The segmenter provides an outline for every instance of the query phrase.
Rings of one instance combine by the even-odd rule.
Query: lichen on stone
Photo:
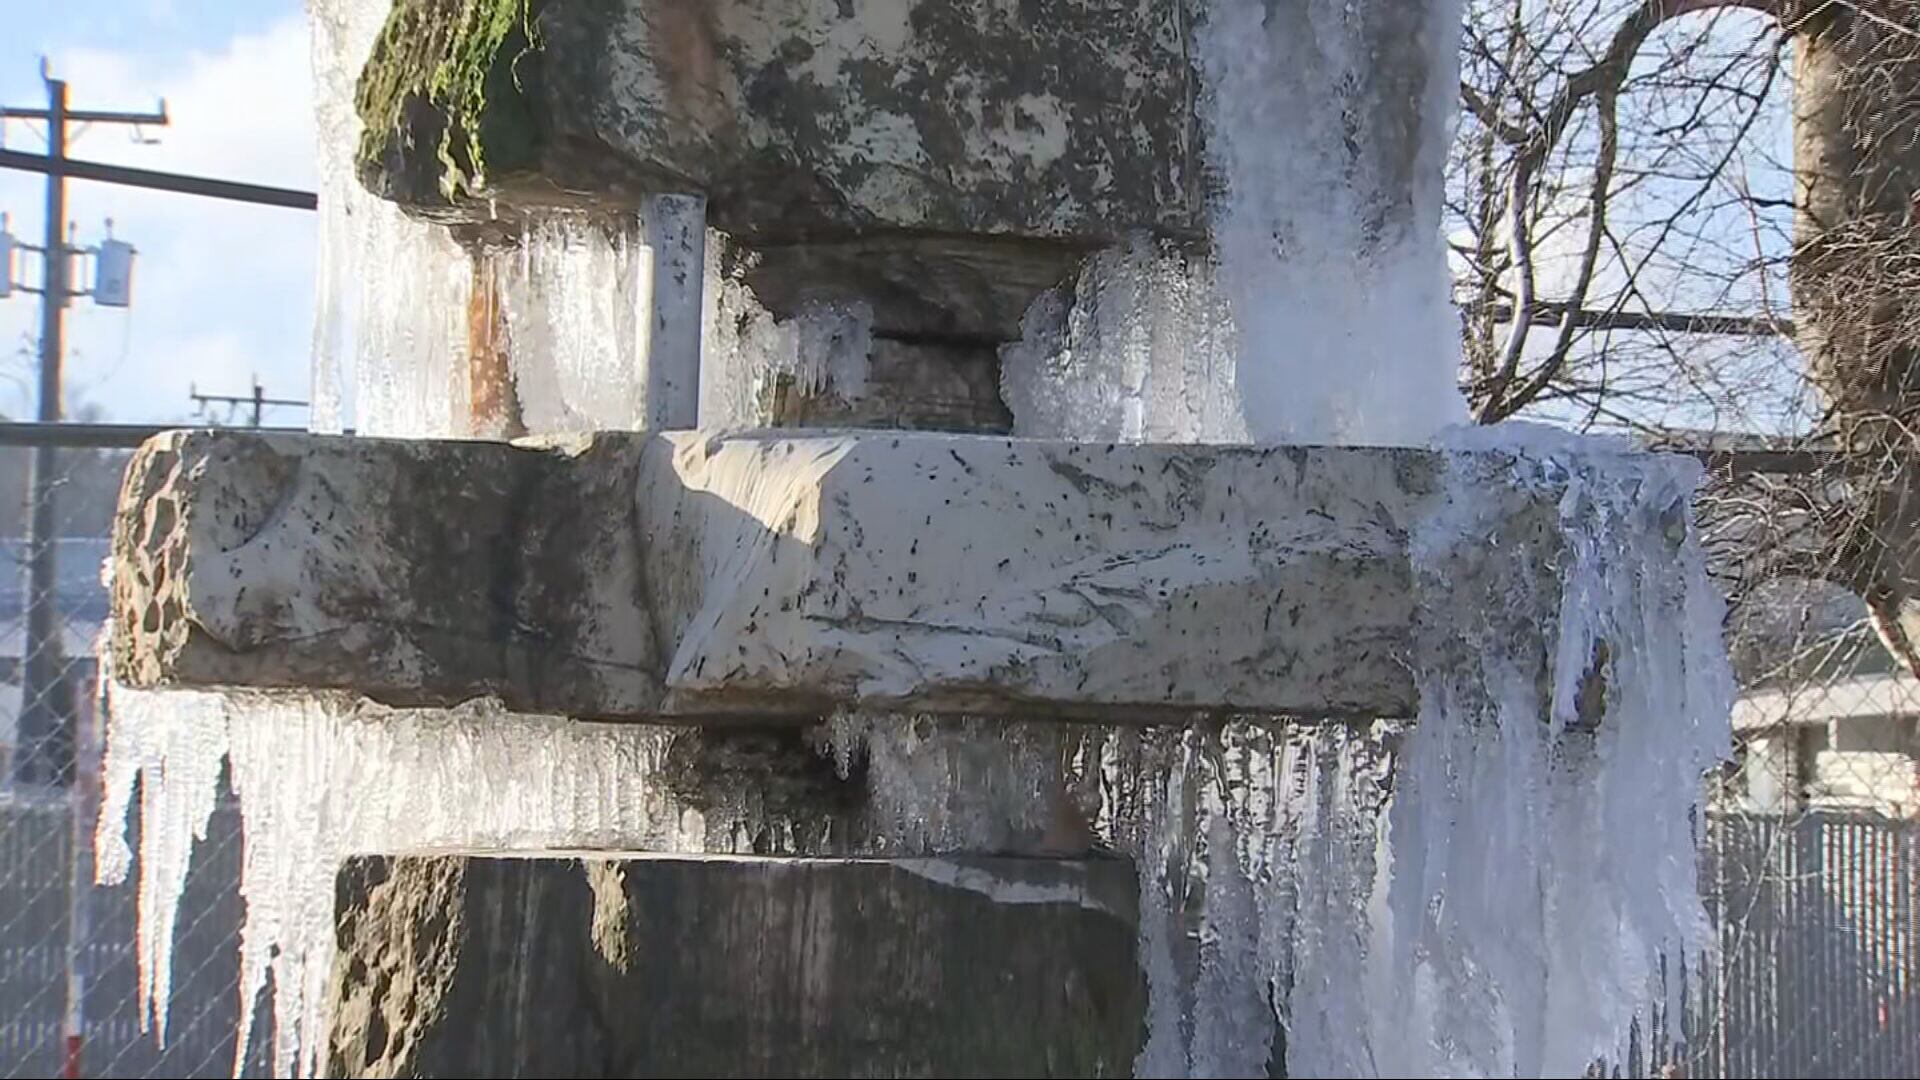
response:
[[[541,49],[537,20],[544,0],[397,0],[358,82],[356,105],[364,126],[356,160],[361,181],[382,194],[418,206],[480,193],[491,177],[533,167],[541,140],[528,90]]]
[[[629,909],[632,899],[627,889],[623,864],[618,861],[588,858],[583,860],[582,866],[593,897],[593,911],[589,935],[596,952],[616,971],[623,975],[631,973],[636,949],[632,925],[633,919]]]

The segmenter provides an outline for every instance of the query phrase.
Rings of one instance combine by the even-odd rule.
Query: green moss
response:
[[[357,156],[361,174],[390,196],[407,201],[453,200],[481,189],[489,177],[534,166],[541,137],[525,87],[540,49],[535,22],[542,0],[398,0],[359,80],[356,103],[364,128]]]

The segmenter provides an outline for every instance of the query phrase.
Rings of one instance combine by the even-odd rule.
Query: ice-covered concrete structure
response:
[[[1384,0],[321,0],[313,4],[330,206],[317,377],[362,437],[174,432],[135,456],[115,533],[112,727],[102,873],[127,872],[117,828],[140,778],[144,984],[164,1025],[174,896],[224,764],[247,814],[245,996],[272,985],[277,1066],[340,1075],[1260,1075],[1566,1075],[1607,1054],[1648,997],[1659,954],[1697,939],[1689,825],[1699,775],[1726,739],[1728,691],[1714,599],[1690,530],[1691,465],[1527,430],[1460,433],[1437,223],[1457,10]]]

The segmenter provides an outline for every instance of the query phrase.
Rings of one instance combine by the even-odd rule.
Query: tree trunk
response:
[[[1920,60],[1911,35],[1919,24],[1909,4],[1862,0],[1858,6],[1823,5],[1797,24],[1794,116],[1797,234],[1792,271],[1798,341],[1844,455],[1844,497],[1826,532],[1834,578],[1863,596],[1888,650],[1909,670],[1920,676],[1920,454],[1915,421],[1920,415],[1920,287],[1914,210],[1920,150],[1911,133],[1920,105]]]

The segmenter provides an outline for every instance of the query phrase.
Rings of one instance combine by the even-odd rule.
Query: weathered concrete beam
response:
[[[1196,0],[1051,0],[1043,5],[984,0],[593,0],[398,0],[359,82],[359,174],[371,189],[419,212],[454,220],[491,221],[501,208],[633,206],[648,193],[688,192],[708,195],[713,223],[748,244],[859,237],[880,229],[934,235],[1113,241],[1140,229],[1198,235],[1204,226],[1191,46]]]
[[[958,859],[848,860],[664,858],[595,854],[580,858],[362,858],[347,863],[337,879],[338,935],[325,1075],[363,1077],[568,1076],[1126,1076],[1144,1035],[1145,987],[1135,952],[1138,883],[1128,860]]]
[[[586,715],[636,715],[657,709],[662,693],[647,613],[640,604],[631,507],[634,448],[609,447],[596,461],[629,458],[619,490],[595,490],[594,482],[616,479],[608,470],[570,469],[566,457],[489,442],[429,442],[175,431],[152,439],[130,461],[114,528],[112,669],[117,679],[134,686],[180,685],[355,689],[394,706],[444,704],[491,694],[526,707]]]
[[[606,434],[572,445],[396,441],[205,432],[170,432],[145,445],[130,465],[115,536],[114,672],[128,684],[351,689],[392,705],[448,704],[491,694],[518,710],[620,720],[812,720],[839,707],[1143,723],[1240,712],[1316,716],[1411,716],[1416,698],[1406,659],[1413,616],[1406,534],[1438,487],[1441,456],[1419,450],[1090,445],[912,433]],[[1513,492],[1515,516],[1553,507]]]
[[[811,301],[865,301],[880,337],[956,342],[1013,340],[1031,298],[1069,276],[1085,253],[1141,233],[1193,240],[1206,232],[1205,189],[1191,45],[1197,0],[1054,0],[1041,4],[972,0],[398,0],[359,80],[357,107],[364,124],[356,171],[367,188],[420,215],[483,234],[556,209],[624,214],[659,192],[706,195],[710,223],[750,252],[740,270],[769,310],[786,318]]]

